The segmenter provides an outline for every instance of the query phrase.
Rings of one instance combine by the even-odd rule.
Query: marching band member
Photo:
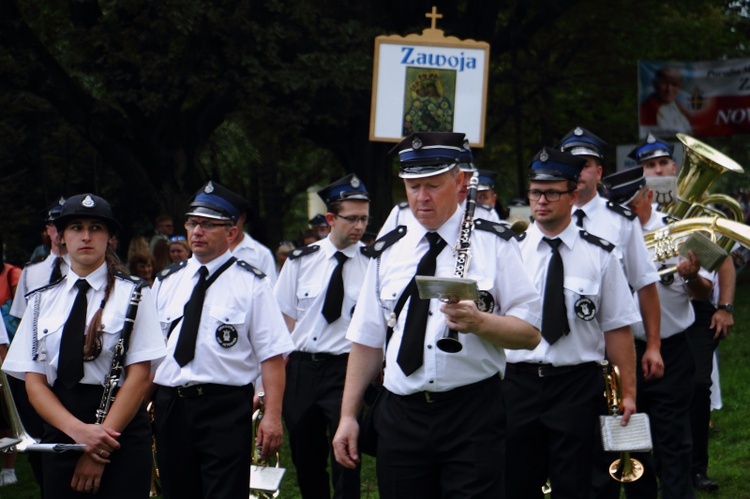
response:
[[[357,300],[369,259],[361,251],[364,247],[360,240],[369,221],[369,196],[363,184],[353,173],[325,187],[318,193],[328,208],[326,219],[331,231],[321,242],[292,251],[279,276],[274,292],[296,347],[290,356],[286,368],[287,379],[283,407],[284,420],[289,433],[290,448],[302,497],[310,498],[330,497],[330,485],[326,468],[332,439],[340,418],[340,408],[346,373],[346,365],[351,344],[345,337]],[[340,466],[330,455],[334,498],[360,498],[359,468],[353,470]]]
[[[654,448],[653,459],[650,453],[633,453],[632,457],[644,464],[644,474],[638,481],[625,484],[627,496],[642,499],[656,498],[658,491],[656,477],[660,478],[662,499],[687,499],[695,497],[691,481],[690,408],[693,390],[691,384],[686,382],[694,376],[695,364],[688,339],[691,330],[698,328],[690,302],[691,298],[705,299],[711,291],[711,275],[700,268],[700,261],[693,255],[687,259],[672,258],[658,265],[654,262],[654,268],[666,268],[677,264],[677,275],[670,274],[662,277],[657,287],[662,308],[661,327],[661,354],[665,364],[664,377],[646,380],[641,372],[637,372],[637,403],[639,410],[649,415]],[[666,225],[664,214],[652,209],[653,191],[646,186],[643,167],[636,167],[606,177],[603,181],[611,200],[629,208],[636,214],[645,231],[656,230]],[[638,362],[646,351],[646,336],[640,324],[633,327]]]
[[[378,485],[381,498],[450,497],[498,498],[503,496],[505,406],[501,379],[505,365],[505,349],[532,348],[539,342],[540,297],[523,271],[517,245],[510,230],[488,223],[477,224],[471,235],[471,257],[465,277],[478,281],[479,301],[465,300],[453,303],[419,299],[414,275],[454,276],[457,258],[450,247],[456,243],[460,230],[471,224],[457,203],[464,173],[457,167],[458,154],[463,146],[463,133],[414,133],[396,146],[413,221],[394,229],[371,245],[371,259],[347,338],[352,341],[339,426],[333,444],[337,462],[351,469],[361,462],[357,440],[360,430],[357,420],[366,387],[378,375],[386,358],[383,388],[374,408],[374,426],[378,433],[377,454]],[[449,327],[460,332],[461,352],[445,353],[435,346]]]
[[[621,371],[624,403],[623,425],[635,411],[635,369],[633,339],[629,325],[640,319],[612,244],[576,226],[571,219],[571,208],[576,204],[579,194],[575,184],[585,163],[584,159],[550,148],[544,148],[530,164],[529,198],[534,222],[527,231],[519,236],[524,268],[530,272],[532,280],[543,298],[542,341],[533,351],[509,351],[504,388],[508,408],[506,458],[506,497],[511,498],[543,498],[542,488],[548,477],[556,497],[584,497],[591,485],[592,456],[597,445],[596,428],[602,402],[603,383],[600,364],[606,354]]]
[[[232,256],[229,246],[237,230],[236,222],[240,214],[237,195],[219,184],[208,182],[194,197],[186,214],[185,227],[193,255],[186,261],[171,266],[160,275],[153,288],[158,315],[167,344],[167,355],[155,372],[154,428],[164,499],[180,498],[244,499],[248,496],[252,447],[253,382],[262,373],[265,387],[265,414],[259,426],[256,444],[262,448],[263,457],[269,458],[280,448],[282,440],[281,407],[284,388],[283,356],[294,349],[268,280],[261,271]]]
[[[43,455],[44,482],[43,494],[46,499],[84,497],[127,498],[148,497],[150,481],[150,463],[151,449],[150,426],[142,399],[149,385],[151,363],[164,356],[164,346],[150,292],[144,288],[125,359],[125,378],[109,411],[101,424],[94,424],[102,399],[102,381],[110,372],[114,349],[125,323],[126,312],[138,281],[120,271],[117,257],[108,246],[108,239],[120,228],[107,201],[92,194],[81,194],[68,199],[54,223],[70,260],[70,268],[66,277],[36,291],[32,295],[3,368],[10,375],[24,379],[31,404],[45,421],[43,442],[74,442],[86,445],[83,455],[73,452]]]

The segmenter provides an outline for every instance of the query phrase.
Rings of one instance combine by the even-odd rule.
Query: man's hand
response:
[[[338,463],[343,466],[350,469],[354,469],[361,461],[357,445],[359,433],[359,425],[356,419],[348,418],[342,418],[332,442],[335,458]]]
[[[715,340],[724,339],[730,331],[734,324],[733,314],[730,313],[725,310],[720,309],[713,314],[710,325],[710,329],[716,329],[713,338]]]

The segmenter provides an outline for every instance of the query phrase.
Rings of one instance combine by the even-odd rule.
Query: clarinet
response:
[[[122,377],[124,370],[124,361],[133,329],[138,308],[142,295],[142,289],[147,284],[146,281],[140,281],[135,286],[131,294],[123,328],[119,339],[115,347],[112,362],[109,373],[105,377],[103,385],[104,389],[101,401],[96,413],[96,424],[102,424],[108,413],[115,398],[115,391]]]
[[[454,277],[459,278],[464,278],[469,265],[470,255],[471,234],[474,228],[474,216],[478,187],[478,176],[474,172],[468,186],[465,212],[461,224],[459,236],[456,251],[456,264],[454,270]],[[462,345],[459,340],[457,331],[449,329],[444,337],[438,340],[436,344],[439,349],[447,353],[456,353],[461,351]]]

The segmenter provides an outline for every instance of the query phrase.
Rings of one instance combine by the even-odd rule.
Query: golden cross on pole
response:
[[[443,14],[439,14],[438,15],[436,6],[432,6],[432,10],[431,13],[424,14],[426,15],[424,16],[431,19],[431,29],[434,30],[436,29],[436,25],[437,19],[439,19],[443,18]]]

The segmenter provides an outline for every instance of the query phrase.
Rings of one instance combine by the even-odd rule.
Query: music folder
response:
[[[421,299],[432,299],[437,298],[444,302],[449,302],[454,303],[463,300],[478,300],[478,292],[477,281],[470,279],[451,277],[444,277],[424,276],[416,275],[415,279],[418,289],[419,295]]]

